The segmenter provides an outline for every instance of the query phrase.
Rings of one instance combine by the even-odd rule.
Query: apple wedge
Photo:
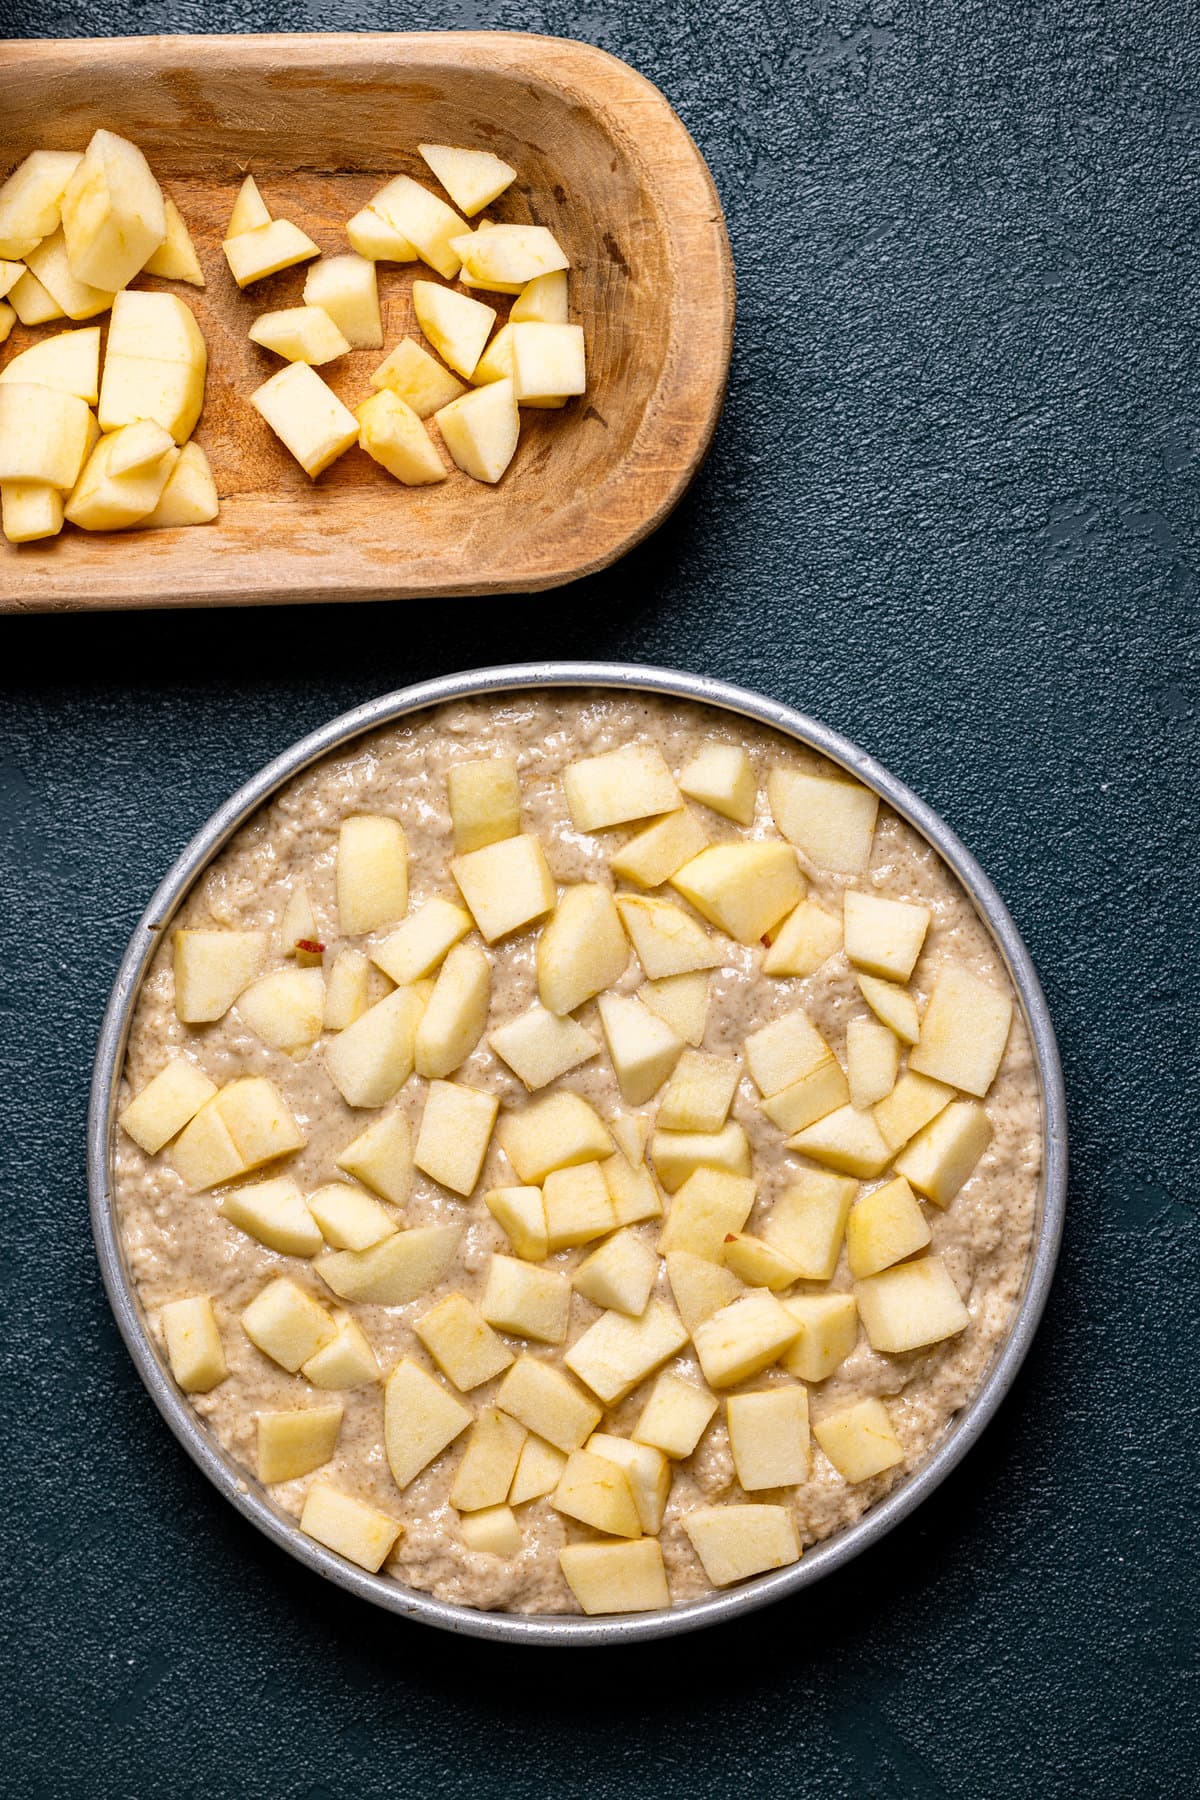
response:
[[[344,255],[324,258],[307,270],[303,293],[304,305],[320,308],[327,314],[352,348],[381,348],[383,339],[375,263],[352,252]]]
[[[11,359],[0,373],[0,385],[12,382],[28,382],[75,395],[90,405],[97,403],[99,395],[100,326],[62,332],[34,344]]]
[[[495,309],[454,291],[427,281],[413,282],[412,295],[415,314],[424,335],[449,367],[467,380],[471,378],[496,319]]]
[[[29,154],[0,187],[0,257],[22,260],[44,239],[54,233],[61,223],[61,204],[68,183],[83,158],[77,153],[38,150]]]
[[[469,218],[479,213],[507,189],[516,178],[516,170],[491,152],[426,143],[418,144],[418,151],[460,212]]]
[[[359,439],[359,422],[307,363],[293,362],[263,384],[250,397],[250,404],[256,409],[307,474],[314,480]]]
[[[301,362],[313,366],[322,365],[349,352],[351,345],[327,311],[318,304],[305,305],[268,312],[259,316],[250,327],[248,335],[252,341],[284,358],[287,362]]]
[[[369,379],[373,389],[389,389],[408,404],[424,420],[448,405],[466,392],[462,382],[439,364],[412,338],[403,338]]]
[[[361,402],[356,411],[360,444],[364,451],[405,486],[433,485],[446,479],[447,472],[418,414],[391,390],[383,389]]]
[[[71,271],[79,281],[115,292],[125,288],[167,238],[165,199],[141,151],[126,139],[101,128],[94,133],[82,159],[72,173],[61,196],[62,227]]]
[[[486,484],[496,484],[508,468],[516,451],[520,429],[520,422],[513,384],[510,378],[472,390],[438,410],[435,417],[444,442],[457,467],[474,479]]]

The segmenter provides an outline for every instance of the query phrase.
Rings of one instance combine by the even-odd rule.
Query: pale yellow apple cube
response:
[[[868,1110],[889,1095],[896,1084],[899,1067],[899,1041],[891,1030],[876,1019],[856,1018],[848,1022],[846,1040],[846,1069],[850,1103],[859,1111]]]
[[[464,266],[473,281],[497,287],[503,292],[511,288],[517,291],[536,276],[569,267],[569,260],[549,230],[541,226],[508,224],[490,226],[459,240],[457,246],[461,252],[465,251]]]
[[[521,1552],[523,1541],[519,1526],[511,1509],[507,1504],[498,1504],[465,1514],[459,1521],[459,1534],[464,1544],[475,1552],[488,1554],[510,1560]]]
[[[67,185],[82,159],[79,153],[38,150],[27,155],[0,187],[0,257],[21,259],[43,239],[55,231],[61,220],[61,204]]]
[[[551,1497],[551,1503],[559,1512],[613,1536],[637,1539],[641,1534],[640,1518],[627,1475],[618,1465],[586,1448],[571,1452],[558,1484]]]
[[[490,1190],[484,1197],[484,1204],[506,1234],[515,1254],[527,1261],[540,1262],[549,1254],[545,1209],[541,1189],[535,1186],[512,1186]]]
[[[429,975],[441,965],[448,953],[472,928],[472,917],[463,907],[436,895],[413,913],[377,947],[370,952],[371,958],[397,986],[407,986]]]
[[[524,285],[510,307],[509,318],[511,323],[534,321],[562,324],[568,322],[568,278],[565,270],[556,270],[534,278]]]
[[[614,902],[607,888],[590,882],[566,887],[539,938],[537,953],[538,990],[542,1006],[559,1017],[574,1011],[588,999],[618,982],[628,962],[628,946]]]
[[[256,1414],[257,1468],[260,1481],[267,1485],[290,1481],[306,1475],[330,1460],[336,1447],[343,1417],[341,1404]]]
[[[820,870],[849,875],[863,875],[869,865],[879,797],[860,785],[839,776],[814,775],[777,767],[768,775],[767,792],[772,813],[780,832]]]
[[[246,1335],[259,1350],[291,1373],[298,1371],[301,1365],[337,1336],[337,1326],[327,1310],[289,1278],[279,1277],[268,1284],[242,1312],[241,1322]]]
[[[629,1542],[582,1542],[563,1546],[558,1555],[564,1577],[583,1612],[588,1615],[623,1614],[667,1609],[671,1603],[661,1551],[657,1538],[645,1537]]]
[[[564,1364],[590,1387],[607,1407],[616,1404],[655,1369],[685,1346],[688,1335],[675,1311],[663,1302],[652,1299],[642,1315],[635,1319],[614,1311],[605,1312],[573,1343],[563,1358]]]
[[[723,1247],[725,1264],[746,1286],[778,1291],[793,1285],[800,1277],[799,1266],[774,1246],[753,1234],[738,1233],[727,1236]]]
[[[686,766],[679,776],[679,786],[685,794],[741,825],[749,825],[753,820],[757,794],[757,781],[753,765],[746,751],[739,746],[713,743],[704,747]]]
[[[307,271],[303,292],[304,304],[322,309],[330,317],[351,348],[380,348],[383,340],[375,265],[373,261],[352,253],[323,258]]]
[[[746,1060],[751,1074],[762,1094],[769,1097],[779,1093],[826,1064],[832,1054],[827,1043],[802,1009],[798,1008],[749,1034],[745,1041]]]
[[[412,1164],[411,1134],[407,1119],[399,1109],[394,1109],[373,1122],[337,1155],[336,1161],[338,1168],[363,1183],[382,1198],[396,1205],[404,1204],[410,1192]]]
[[[853,1351],[857,1343],[858,1325],[857,1305],[852,1294],[795,1295],[782,1303],[800,1324],[800,1334],[781,1360],[781,1365],[788,1373],[808,1382],[819,1382],[828,1378]]]
[[[898,1150],[943,1111],[953,1097],[953,1090],[944,1084],[914,1072],[910,1068],[900,1075],[891,1092],[872,1109],[875,1122],[884,1140],[893,1151]]]
[[[520,418],[511,378],[503,378],[465,394],[438,411],[435,418],[444,443],[457,467],[475,480],[488,484],[499,482],[515,455],[520,433]]]
[[[879,895],[850,890],[844,895],[844,933],[846,953],[851,962],[871,975],[901,983],[909,980],[925,939],[931,917],[930,908],[914,903],[891,900]]]
[[[472,1423],[472,1413],[435,1378],[407,1357],[397,1364],[385,1383],[384,1440],[387,1458],[396,1486],[402,1490]]]
[[[513,1071],[529,1091],[534,1092],[596,1055],[600,1047],[598,1040],[574,1019],[558,1016],[539,1005],[489,1034],[489,1045]]]
[[[216,1086],[192,1061],[177,1056],[167,1063],[119,1114],[118,1123],[146,1154],[154,1155],[184,1128],[206,1102],[218,1092]]]
[[[489,1325],[509,1333],[549,1344],[560,1344],[566,1340],[571,1304],[571,1283],[566,1275],[558,1271],[534,1268],[528,1262],[493,1253],[480,1305],[480,1313]]]
[[[907,1181],[898,1177],[862,1197],[851,1210],[847,1224],[846,1241],[850,1272],[856,1279],[874,1275],[926,1247],[932,1239],[928,1222]]]
[[[870,1479],[903,1462],[904,1451],[897,1437],[886,1406],[881,1400],[870,1398],[828,1415],[813,1424],[813,1436],[836,1471],[850,1484]]]
[[[359,440],[359,422],[309,364],[296,362],[288,365],[250,394],[250,402],[308,475],[314,479]],[[343,931],[372,929],[368,925],[353,928],[343,922]]]
[[[380,1374],[379,1365],[366,1335],[356,1321],[346,1315],[337,1315],[337,1336],[302,1364],[301,1373],[312,1385],[325,1390],[350,1389],[378,1381]]]
[[[769,841],[713,844],[672,875],[671,883],[703,916],[742,944],[755,944],[802,899],[803,885],[792,846]]]
[[[406,402],[389,388],[371,395],[356,407],[360,447],[404,486],[415,487],[436,484],[446,479],[447,473],[437,449],[420,418]]]
[[[307,883],[301,879],[290,888],[280,921],[280,951],[286,957],[295,957],[301,967],[320,966],[323,947],[317,949],[320,933]]]
[[[634,1166],[623,1156],[619,1155],[604,1160],[601,1167],[613,1206],[615,1224],[625,1226],[660,1217],[663,1209],[661,1196],[649,1171],[644,1165]]]
[[[15,315],[24,325],[31,326],[66,318],[65,312],[32,273],[28,269],[8,292],[8,300]]]
[[[645,1310],[657,1276],[658,1256],[650,1244],[632,1229],[618,1231],[579,1265],[572,1278],[572,1284],[578,1292],[598,1306],[639,1318]]]
[[[198,1192],[231,1179],[245,1171],[242,1158],[227,1126],[217,1110],[215,1097],[202,1107],[179,1135],[171,1156],[172,1163],[188,1190]]]
[[[763,960],[763,970],[770,976],[803,978],[814,974],[842,946],[842,927],[840,921],[813,898],[805,898],[786,918],[773,936]]]
[[[420,143],[419,152],[458,209],[468,217],[472,217],[496,199],[516,178],[516,170],[489,151]]]
[[[566,1454],[530,1432],[523,1445],[508,1497],[508,1504],[514,1507],[551,1494],[558,1483],[566,1464]]]
[[[449,367],[466,380],[471,378],[496,319],[495,309],[450,288],[419,280],[412,285],[412,298],[417,321],[427,339]]]
[[[142,152],[133,143],[103,128],[92,135],[82,159],[72,172],[61,195],[61,219],[71,266],[77,279],[117,291],[130,283],[166,238],[165,204],[162,192]]]
[[[236,237],[271,222],[271,215],[262,198],[253,176],[247,175],[241,184],[231,213],[226,231],[226,237]]]
[[[209,1023],[221,1018],[261,969],[268,952],[267,934],[260,931],[242,931],[179,929],[173,933],[175,1004],[178,1018],[185,1023]]]
[[[565,1453],[578,1449],[601,1421],[601,1408],[558,1368],[525,1353],[504,1375],[496,1395],[496,1404],[530,1431]]]
[[[856,1283],[855,1294],[862,1323],[873,1350],[896,1354],[918,1349],[957,1334],[968,1326],[971,1318],[948,1271],[939,1257],[931,1255],[914,1262],[900,1264]]]
[[[655,888],[668,880],[707,846],[708,837],[696,815],[686,807],[665,815],[632,837],[610,860],[614,876],[634,882],[638,887]]]
[[[451,860],[451,872],[476,923],[487,942],[491,944],[540,919],[556,905],[556,889],[537,836],[522,834],[495,842]]]
[[[674,1251],[665,1257],[668,1279],[679,1311],[690,1334],[701,1324],[741,1295],[745,1289],[734,1273],[722,1264],[686,1251]]]
[[[243,1172],[247,1172],[279,1156],[304,1147],[306,1137],[273,1083],[265,1077],[244,1077],[227,1084],[208,1105],[218,1112],[237,1148]],[[176,1143],[176,1157],[180,1154],[189,1126]]]
[[[761,1100],[761,1111],[781,1130],[791,1136],[848,1103],[849,1085],[841,1067],[830,1052],[826,1059],[801,1078],[777,1093]]]
[[[657,1123],[660,1129],[706,1132],[717,1132],[723,1128],[740,1078],[740,1067],[734,1059],[687,1049],[681,1056],[659,1105]]]
[[[671,1473],[666,1456],[655,1447],[608,1433],[596,1433],[587,1441],[586,1451],[615,1465],[624,1472],[636,1507],[641,1527],[645,1533],[653,1535],[660,1531],[671,1485]]]
[[[404,1305],[430,1289],[441,1279],[457,1251],[462,1232],[460,1224],[420,1226],[396,1232],[367,1249],[334,1251],[316,1259],[314,1269],[327,1286],[343,1300],[390,1306]]]
[[[189,1393],[208,1393],[227,1377],[228,1369],[211,1301],[208,1296],[198,1295],[167,1303],[160,1310],[159,1317],[172,1374],[180,1388]]]
[[[650,1099],[669,1077],[684,1048],[683,1042],[668,1025],[633,996],[607,992],[598,998],[598,1010],[609,1054],[622,1096],[629,1105],[637,1106]]]
[[[616,904],[622,921],[647,976],[653,981],[715,967],[722,962],[722,947],[706,933],[698,923],[673,902],[655,896],[623,894],[616,896]]]
[[[863,997],[878,1019],[906,1044],[916,1044],[921,1028],[915,1000],[904,988],[870,975],[858,974],[858,985]]]
[[[414,247],[419,257],[446,279],[452,281],[458,272],[461,259],[450,243],[467,228],[460,215],[432,192],[406,175],[396,177],[375,195],[368,204],[404,239]]]
[[[414,1155],[414,1165],[436,1181],[465,1198],[473,1192],[479,1178],[500,1103],[494,1096],[460,1084],[437,1080],[430,1083]]]
[[[0,482],[47,485],[64,492],[71,490],[79,477],[93,439],[93,419],[87,404],[78,396],[36,383],[13,382],[0,385]]]
[[[658,1178],[668,1193],[676,1193],[698,1169],[748,1177],[751,1167],[750,1146],[744,1130],[736,1121],[729,1121],[719,1133],[655,1131],[650,1143],[650,1156]]]
[[[396,1222],[380,1203],[361,1188],[349,1183],[335,1182],[322,1185],[309,1195],[308,1210],[318,1226],[323,1237],[333,1249],[359,1251],[372,1247],[397,1231]]]
[[[324,1027],[325,985],[322,970],[314,967],[278,970],[256,980],[240,994],[236,1003],[238,1012],[247,1026],[270,1047],[296,1057],[304,1055],[316,1041]]]
[[[360,255],[374,261],[408,262],[417,260],[417,253],[413,245],[372,207],[368,204],[346,222],[346,234],[352,248]]]
[[[825,1167],[862,1179],[869,1179],[881,1174],[891,1158],[892,1153],[870,1113],[857,1112],[853,1107],[845,1104],[787,1139],[789,1148],[796,1150]]]
[[[462,383],[438,363],[412,339],[404,338],[371,376],[372,388],[389,390],[402,400],[423,420],[445,408],[466,391]],[[480,846],[461,844],[456,846],[461,851]],[[486,837],[481,843],[497,841]]]
[[[645,982],[638,992],[638,996],[648,1008],[666,1021],[684,1041],[698,1048],[702,1044],[707,1023],[709,975],[702,970]]]
[[[414,1071],[417,1029],[426,1006],[423,998],[416,988],[398,988],[371,1007],[324,1046],[323,1057],[329,1076],[344,1099],[351,1107],[374,1108],[382,1106],[396,1094]]]
[[[895,1172],[905,1177],[916,1191],[940,1207],[947,1206],[970,1176],[991,1140],[992,1128],[983,1105],[975,1101],[954,1101],[911,1141],[895,1160]]]
[[[563,788],[572,822],[577,831],[590,832],[679,809],[679,792],[659,749],[652,745],[633,744],[569,764],[562,774]]]
[[[415,1038],[415,1065],[417,1073],[430,1079],[448,1076],[470,1055],[484,1032],[491,995],[491,966],[485,952],[476,944],[460,943],[449,952],[436,979],[431,997],[420,1019]]]
[[[0,528],[8,541],[14,544],[39,541],[58,535],[63,527],[65,517],[62,493],[44,483],[0,481]],[[4,341],[4,304],[0,301],[0,342]]]
[[[766,1241],[796,1265],[800,1278],[812,1281],[830,1280],[835,1272],[850,1209],[859,1185],[852,1179],[818,1171],[801,1171],[775,1203],[764,1224],[762,1234]]]
[[[633,1431],[634,1439],[658,1449],[666,1456],[678,1460],[691,1456],[718,1408],[719,1402],[712,1394],[670,1371],[664,1371],[658,1377]]]
[[[643,1166],[649,1134],[649,1121],[642,1113],[619,1114],[610,1121],[610,1127],[619,1152],[632,1168]]]
[[[545,1212],[548,1246],[551,1253],[586,1243],[615,1229],[617,1221],[607,1181],[598,1162],[590,1162],[552,1171],[545,1176],[542,1192]]]
[[[414,1323],[415,1333],[443,1372],[462,1391],[467,1392],[504,1371],[513,1361],[513,1355],[496,1335],[479,1309],[460,1292],[448,1296]]]
[[[259,316],[250,326],[248,335],[252,341],[292,362],[303,362],[317,367],[348,353],[351,346],[328,312],[319,304],[306,305],[269,311]]]
[[[286,1255],[312,1258],[324,1249],[321,1229],[305,1202],[297,1184],[288,1177],[279,1177],[228,1190],[219,1203],[219,1211],[232,1224],[268,1247]]]
[[[405,1529],[402,1523],[322,1481],[310,1484],[300,1519],[300,1528],[315,1541],[373,1574],[380,1568]]]
[[[449,770],[447,779],[449,806],[454,835],[456,853],[463,855],[518,835],[520,831],[520,793],[517,763],[514,757],[500,756],[457,764]]]
[[[578,324],[519,321],[511,324],[512,373],[517,403],[536,405],[548,399],[581,395],[586,391],[586,357],[583,328]]]
[[[669,1211],[658,1245],[660,1254],[682,1251],[717,1262],[723,1261],[725,1239],[731,1234],[741,1231],[750,1215],[756,1195],[756,1184],[750,1177],[719,1170],[700,1168],[694,1171],[679,1189]]]
[[[739,1484],[746,1492],[796,1485],[808,1479],[810,1460],[808,1391],[801,1385],[779,1385],[761,1391],[731,1396],[725,1401],[731,1451]]]
[[[266,223],[224,240],[222,246],[230,271],[240,289],[270,275],[320,255],[319,247],[297,226],[286,220],[273,219]]]
[[[718,1505],[696,1508],[683,1519],[684,1528],[711,1584],[720,1587],[796,1562],[801,1552],[792,1515],[784,1506],[762,1504]]]
[[[99,392],[100,326],[60,332],[36,343],[10,359],[0,373],[0,384],[28,382],[75,395],[89,405],[96,405]],[[19,264],[7,264],[0,267],[21,269]],[[0,290],[4,290],[4,276],[0,281]]]
[[[910,1068],[982,1099],[999,1069],[1009,1034],[1013,1008],[1010,996],[961,968],[950,967],[938,976],[922,1021],[919,1040],[909,1059]]]
[[[764,1290],[754,1290],[742,1296],[697,1326],[691,1337],[706,1380],[712,1388],[732,1386],[762,1371],[781,1356],[799,1334],[799,1324],[774,1295]]]
[[[525,1427],[495,1406],[482,1408],[471,1429],[449,1495],[450,1504],[465,1513],[503,1505],[506,1501],[527,1435]]]
[[[338,916],[341,931],[348,936],[363,935],[402,918],[408,905],[408,864],[406,836],[398,820],[387,816],[360,814],[343,819],[339,834],[336,875]]]
[[[324,1022],[325,1030],[340,1032],[361,1016],[368,1006],[370,969],[367,957],[360,951],[350,947],[345,947],[338,951],[330,971],[326,988]]]
[[[103,531],[121,530],[143,521],[155,507],[164,489],[178,455],[173,446],[152,467],[118,477],[111,472],[112,459],[119,452],[122,433],[118,432],[99,441],[64,507],[64,517],[82,530]]]
[[[562,1090],[517,1112],[505,1111],[496,1129],[500,1144],[523,1184],[539,1184],[550,1172],[606,1158],[613,1153],[611,1135],[591,1106],[581,1096]]]

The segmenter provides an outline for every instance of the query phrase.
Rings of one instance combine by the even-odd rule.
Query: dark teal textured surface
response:
[[[556,596],[487,603],[9,621],[4,628],[0,817],[5,1201],[0,1602],[9,1675],[0,1791],[22,1796],[497,1800],[709,1796],[1171,1797],[1195,1793],[1198,1158],[1196,847],[1200,383],[1196,336],[1200,94],[1196,4],[772,4],[768,1],[401,5],[16,0],[9,33],[503,25],[584,37],[626,58],[665,88],[707,154],[726,205],[739,274],[740,314],[729,401],[709,465],[670,524],[617,570]],[[618,1654],[497,1651],[380,1617],[298,1571],[222,1505],[167,1434],[133,1374],[101,1295],[86,1224],[82,1129],[92,1046],[111,977],[131,926],[159,876],[215,804],[291,739],[372,693],[463,666],[546,655],[659,660],[745,682],[817,714],[870,749],[944,813],[999,883],[1038,963],[1059,1030],[1071,1108],[1073,1179],[1061,1274],[1030,1362],[986,1439],[920,1514],[849,1570],[793,1602],[722,1632]]]

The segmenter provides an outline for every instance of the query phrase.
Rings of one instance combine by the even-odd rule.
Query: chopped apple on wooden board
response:
[[[248,329],[252,341],[292,362],[301,362],[315,366],[322,365],[349,352],[351,345],[328,312],[319,304],[307,304],[264,313]]]
[[[455,205],[467,217],[473,217],[499,197],[516,178],[517,171],[491,152],[423,143],[418,146],[420,154]]]
[[[267,223],[226,239],[222,247],[231,273],[240,289],[274,274],[320,255],[320,248],[299,227],[286,220],[273,219]]]

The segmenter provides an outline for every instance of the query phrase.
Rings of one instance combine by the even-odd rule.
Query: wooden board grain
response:
[[[657,527],[685,491],[709,445],[723,398],[733,334],[734,274],[720,204],[702,156],[660,92],[626,65],[594,47],[536,35],[472,33],[151,38],[0,43],[0,174],[33,148],[80,149],[100,124],[137,141],[190,226],[208,284],[204,291],[140,277],[135,285],[176,291],[192,305],[210,346],[206,406],[195,436],[210,454],[223,504],[216,524],[184,530],[91,535],[70,529],[44,544],[0,547],[0,609],[11,611],[249,603],[536,591],[603,569]],[[253,171],[272,213],[298,223],[328,254],[346,250],[344,221],[397,171],[433,183],[415,148],[421,140],[488,147],[517,167],[519,179],[485,216],[549,225],[571,256],[572,315],[585,326],[590,391],[561,412],[523,412],[521,447],[503,482],[491,489],[458,474],[435,488],[405,489],[356,449],[312,484],[248,404],[247,395],[282,364],[246,337],[260,311],[299,303],[305,271],[293,268],[239,293],[219,248],[242,174]],[[416,264],[379,266],[386,348],[415,329],[410,284],[431,272]],[[349,405],[363,398],[382,351],[357,351],[321,371]],[[4,359],[60,325],[12,332]]]

